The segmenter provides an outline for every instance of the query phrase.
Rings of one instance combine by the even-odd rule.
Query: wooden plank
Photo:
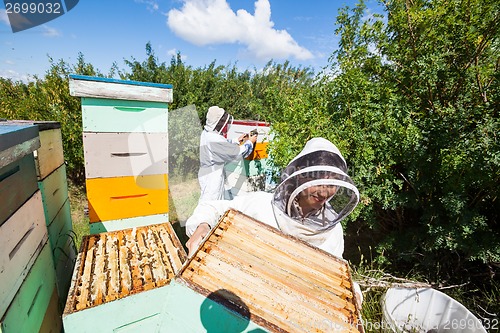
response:
[[[248,307],[253,321],[277,331],[295,332],[324,331],[314,327],[311,323],[321,324],[326,323],[344,332],[362,332],[363,330],[355,303],[349,267],[346,261],[326,253],[290,236],[285,235],[266,225],[234,210],[229,210],[212,230],[203,244],[182,269],[177,278],[194,290],[206,295],[219,290],[228,290],[239,296]]]
[[[172,85],[150,83],[145,82],[118,80],[78,75],[70,75],[69,85],[70,95],[80,97],[90,97],[116,99],[147,101],[152,101],[169,103],[173,101],[172,90]]]
[[[47,231],[45,225],[40,191],[38,191],[0,227],[0,270],[0,307],[0,315],[4,313],[30,269],[33,263],[47,240]]]
[[[0,206],[0,226],[37,191],[36,173],[33,155],[29,154],[1,168],[0,169],[0,198],[2,198],[2,203]]]
[[[181,268],[186,257],[184,249],[181,247],[179,247],[180,243],[176,244],[171,240],[177,237],[172,236],[176,234],[172,230],[168,231],[164,229],[158,231],[161,240],[164,247],[164,251],[168,254],[168,262],[171,267],[175,275]]]
[[[107,282],[107,268],[106,270],[107,263],[105,249],[106,238],[106,234],[101,234],[99,238],[96,237],[95,255],[95,259],[93,263],[94,268],[91,279],[91,298],[94,305],[99,305],[103,303],[105,295],[107,295],[106,280]]]
[[[1,332],[38,332],[42,324],[43,319],[48,308],[52,294],[55,288],[55,271],[52,260],[51,249],[46,243],[40,254],[36,259],[27,276],[13,300],[1,322]]]
[[[40,131],[55,129],[60,129],[61,127],[60,123],[56,121],[49,121],[27,120],[21,120],[17,119],[15,120],[10,120],[6,121],[6,124],[23,126],[36,125]]]
[[[74,268],[77,257],[77,253],[75,249],[74,239],[68,237],[66,243],[67,244],[62,244],[54,249],[53,250],[53,255],[56,273],[56,278],[57,292],[60,298],[61,309],[63,309],[67,300]]]
[[[54,288],[47,310],[43,319],[42,324],[40,328],[39,333],[58,333],[62,332],[62,320],[61,313],[59,309],[58,296],[57,290]]]
[[[85,168],[86,178],[100,178],[124,176],[132,176],[162,174],[168,174],[168,133],[98,133],[84,132],[83,138],[85,161]]]
[[[143,216],[134,217],[122,219],[112,220],[108,220],[100,222],[94,222],[90,223],[90,234],[96,234],[104,232],[109,232],[127,229],[136,227],[140,227],[164,223],[169,220],[167,212],[163,214],[158,214]]]
[[[151,133],[168,133],[168,110],[166,104],[158,103],[115,100],[94,99],[84,98],[82,101],[82,124],[84,132],[128,132]]]
[[[50,244],[53,251],[54,261],[58,263],[60,256],[65,256],[67,255],[60,250],[64,249],[70,237],[73,237],[72,229],[71,216],[71,212],[69,199],[66,200],[62,207],[57,214],[50,225],[48,227],[48,232]]]
[[[132,217],[152,215],[160,214],[168,212],[168,175],[164,174],[162,175],[132,176],[109,178],[95,178],[86,180],[87,192],[87,197],[89,204],[89,218],[91,223],[102,221],[123,219]]]
[[[124,297],[130,294],[132,289],[132,271],[129,265],[129,257],[132,255],[129,246],[127,243],[127,239],[126,234],[118,231],[117,236],[119,240],[119,247],[120,267],[121,289],[120,298]]]
[[[64,159],[62,137],[61,130],[58,128],[54,129],[40,130],[39,134],[41,147],[37,149],[35,153],[37,169],[37,172],[39,180],[43,180],[50,174],[64,164]]]
[[[75,306],[76,310],[80,310],[90,306],[91,303],[90,292],[92,278],[92,265],[94,261],[94,250],[95,238],[91,237],[93,238],[88,238],[87,242],[84,244],[88,246],[84,251],[81,262],[77,262],[78,264],[82,264],[83,269],[77,281],[76,288],[78,288],[78,292],[73,293],[77,297]]]
[[[106,242],[106,253],[108,257],[108,265],[107,269],[109,274],[107,289],[107,293],[105,297],[105,301],[108,302],[116,299],[119,297],[120,285],[119,256],[118,245],[117,247],[118,240],[115,235],[111,235]]]
[[[46,225],[48,226],[51,224],[58,213],[68,199],[68,189],[66,173],[66,167],[63,163],[53,172],[42,180],[38,182],[38,186],[41,191],[46,219]]]

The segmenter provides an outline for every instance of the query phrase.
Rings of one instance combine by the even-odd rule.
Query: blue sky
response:
[[[260,69],[271,59],[280,62],[288,60],[295,66],[311,66],[317,71],[327,63],[328,58],[338,45],[334,23],[339,8],[345,6],[354,7],[357,0],[323,1],[270,0],[122,0],[118,1],[104,0],[99,1],[81,0],[71,11],[45,24],[15,33],[11,30],[4,6],[0,7],[0,77],[25,81],[33,74],[41,76],[50,68],[48,56],[56,60],[62,59],[70,64],[75,64],[79,51],[84,55],[85,60],[106,75],[115,61],[120,69],[127,69],[123,59],[143,61],[146,57],[145,46],[149,41],[160,62],[168,62],[179,50],[185,63],[195,68],[206,66],[215,60],[218,65],[236,65],[240,69]],[[368,7],[375,2],[366,1]]]

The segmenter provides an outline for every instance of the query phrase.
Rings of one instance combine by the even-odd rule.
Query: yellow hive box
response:
[[[132,176],[105,178],[94,178],[86,180],[87,194],[89,205],[89,215],[90,223],[103,221],[116,220],[134,217],[168,213],[168,174],[161,174],[159,175]]]

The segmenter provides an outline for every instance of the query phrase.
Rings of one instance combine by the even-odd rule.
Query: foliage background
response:
[[[330,58],[329,64],[321,73],[314,73],[311,68],[292,67],[289,62],[277,63],[272,60],[261,70],[239,72],[235,66],[220,66],[215,61],[202,68],[194,68],[182,62],[180,52],[168,62],[161,61],[147,42],[145,60],[127,59],[121,69],[116,63],[105,75],[86,61],[80,53],[75,65],[49,58],[50,68],[44,76],[29,83],[14,82],[0,77],[0,117],[9,119],[52,120],[61,122],[68,177],[81,186],[84,181],[81,116],[79,100],[69,95],[68,74],[77,74],[173,84],[175,97],[170,110],[194,104],[202,123],[209,105],[219,105],[232,113],[236,119],[256,119],[271,122],[275,138],[269,148],[275,164],[281,168],[299,151],[307,140],[315,136],[322,136],[336,143],[347,159],[350,171],[361,192],[361,203],[347,221],[346,257],[360,265],[366,257],[392,272],[405,275],[409,272],[419,273],[435,286],[467,283],[472,294],[498,285],[500,266],[499,186],[500,176],[499,112],[500,22],[500,2],[492,0],[394,0],[384,2],[385,16],[367,16],[362,0],[355,8],[343,8],[337,15],[336,33],[340,36],[339,48]],[[195,161],[197,156],[180,156],[172,173]],[[499,311],[486,304],[485,311]]]

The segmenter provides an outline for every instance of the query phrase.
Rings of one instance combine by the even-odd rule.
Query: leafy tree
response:
[[[329,108],[339,132],[348,141],[346,147],[358,182],[362,185],[364,206],[361,214],[369,226],[385,236],[377,248],[386,260],[407,260],[411,265],[420,264],[432,266],[441,259],[449,272],[466,267],[464,263],[478,260],[489,265],[500,261],[500,249],[497,200],[499,192],[500,149],[497,137],[499,130],[498,104],[499,38],[499,4],[494,1],[407,1],[395,0],[384,3],[387,14],[387,22],[376,16],[364,21],[364,6],[362,2],[350,13],[348,9],[342,10],[337,19],[341,41],[339,49],[331,59],[331,70],[336,74],[327,84],[333,96]]]
[[[83,54],[79,53],[76,65],[70,66],[62,60],[56,62],[49,57],[50,67],[43,79],[36,77],[33,82],[26,83],[0,79],[0,117],[12,120],[57,121],[61,124],[61,129],[65,159],[67,163],[67,176],[80,184],[84,182],[84,162],[83,153],[81,112],[79,99],[69,95],[68,74],[77,74],[97,76],[101,74],[95,70],[93,66],[85,62]]]

